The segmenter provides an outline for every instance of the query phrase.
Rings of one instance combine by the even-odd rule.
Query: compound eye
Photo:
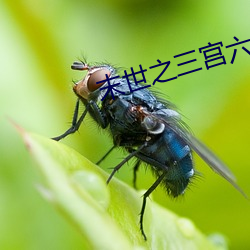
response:
[[[106,73],[109,78],[111,73],[108,69],[100,69],[91,74],[88,80],[87,85],[89,91],[92,92],[99,88],[106,82],[105,79],[107,79],[106,75]],[[104,81],[103,82],[96,84],[98,83],[95,83],[100,81]]]

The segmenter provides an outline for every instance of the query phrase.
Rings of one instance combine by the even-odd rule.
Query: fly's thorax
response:
[[[143,128],[147,130],[150,134],[162,134],[165,128],[165,123],[174,119],[180,119],[180,117],[179,113],[173,110],[164,108],[165,109],[158,110],[150,113],[146,111],[146,113],[144,110],[144,114],[145,114],[141,123]]]
[[[146,116],[142,122],[142,126],[151,134],[160,134],[164,131],[165,127],[164,123],[160,122],[152,116]]]

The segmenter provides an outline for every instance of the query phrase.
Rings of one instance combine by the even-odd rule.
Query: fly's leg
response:
[[[107,181],[107,185],[108,184],[116,172],[127,162],[133,157],[148,144],[146,143],[144,143],[144,144],[140,146],[137,150],[135,150],[132,152],[121,162],[114,168]]]
[[[52,138],[54,140],[58,141],[75,132],[78,130],[82,122],[88,111],[88,105],[85,110],[80,117],[78,121],[77,118],[78,120],[79,104],[79,98],[76,103],[71,127],[64,133],[62,135]]]
[[[95,119],[97,122],[103,129],[107,127],[108,123],[107,124],[107,119],[104,113],[102,113],[102,112],[98,106],[97,103],[92,100],[90,100],[88,104],[89,104],[89,111]]]
[[[102,113],[97,104],[93,101],[88,102],[88,103],[86,106],[86,108],[80,117],[78,121],[77,118],[78,120],[79,107],[80,101],[78,98],[75,108],[72,123],[71,127],[64,133],[61,135],[57,137],[51,138],[54,140],[58,141],[62,139],[70,134],[75,133],[79,128],[81,124],[87,113],[88,112],[89,112],[94,115],[95,118],[102,128],[105,128],[108,124],[106,120],[106,116]]]
[[[140,229],[142,234],[144,238],[144,240],[147,240],[147,238],[143,228],[143,219],[146,206],[146,201],[147,197],[151,194],[162,181],[166,174],[166,172],[165,172],[161,175],[160,175],[150,188],[144,193],[143,198],[142,206],[140,214]]]
[[[137,160],[135,165],[133,169],[133,186],[136,190],[137,189],[136,186],[137,172],[141,163],[141,161],[139,160]]]
[[[111,153],[116,146],[115,145],[110,149],[109,150],[97,163],[96,161],[96,165],[98,165]]]

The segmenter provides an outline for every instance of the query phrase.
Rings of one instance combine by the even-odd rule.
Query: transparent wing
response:
[[[161,110],[157,115],[156,113],[152,114],[151,115],[160,122],[164,124],[165,126],[170,128],[172,130],[184,141],[189,145],[191,149],[197,153],[211,168],[213,170],[220,175],[235,187],[241,194],[247,198],[248,198],[241,188],[237,185],[235,176],[233,174],[225,164],[209,149],[189,132],[185,125],[180,119],[180,117],[173,115],[169,115],[169,111],[165,110]]]
[[[237,185],[235,176],[233,174],[225,164],[209,149],[201,142],[196,138],[192,135],[184,128],[175,123],[175,125],[172,124],[171,123],[169,127],[183,139],[200,157],[217,173],[220,175],[235,187],[241,194],[247,198],[248,198],[241,188]]]

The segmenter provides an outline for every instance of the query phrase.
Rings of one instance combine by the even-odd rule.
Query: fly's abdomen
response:
[[[189,153],[189,154],[179,161],[175,161],[175,162],[169,164],[169,167],[167,171],[166,177],[163,181],[163,185],[164,185],[169,195],[176,197],[184,193],[185,190],[190,182],[190,178],[194,175],[193,165],[191,153]]]
[[[142,150],[140,154],[137,155],[137,157],[151,165],[154,173],[159,176],[165,172],[165,176],[162,183],[165,187],[167,191],[170,195],[175,197],[183,193],[190,182],[190,178],[194,175],[193,162],[190,147],[182,140],[171,130],[165,128],[164,132],[161,134],[156,136],[149,145]]]
[[[165,140],[167,141],[168,154],[170,155],[170,159],[168,163],[166,163],[168,169],[163,183],[167,190],[169,194],[175,197],[181,194],[183,194],[188,185],[190,181],[190,178],[194,175],[193,162],[190,147],[173,132],[174,131],[169,130],[164,133]]]

